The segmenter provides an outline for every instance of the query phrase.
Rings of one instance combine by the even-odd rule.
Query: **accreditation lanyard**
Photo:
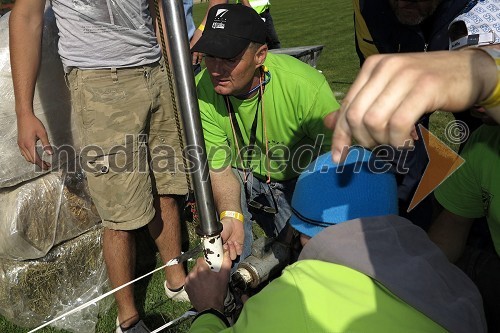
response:
[[[253,157],[253,151],[255,146],[259,106],[260,106],[264,135],[267,166],[267,177],[266,181],[267,185],[271,182],[270,171],[269,144],[267,134],[266,121],[264,111],[264,100],[263,102],[264,86],[270,81],[270,73],[265,67],[261,69],[261,74],[259,78],[259,83],[258,87],[259,93],[255,115],[250,134],[248,148],[247,152],[249,153],[244,161],[241,155],[242,153],[239,147],[239,141],[244,144],[242,133],[236,118],[235,112],[228,96],[225,96],[226,108],[227,108],[234,137],[237,151],[237,158],[239,157],[243,166],[243,170],[246,184],[247,176],[247,169],[251,172],[250,164],[253,158],[247,159],[249,154]]]
[[[229,116],[234,138],[237,152],[237,158],[239,158],[242,164],[244,173],[247,171],[251,172],[251,163],[253,156],[256,140],[256,136],[258,120],[259,108],[261,101],[262,96],[259,91],[259,94],[253,122],[250,133],[248,145],[246,150],[246,154],[245,158],[242,157],[243,153],[244,145],[245,144],[241,130],[237,120],[235,112],[232,104],[228,96],[225,96],[225,101]],[[242,146],[241,150],[239,145],[240,141]],[[246,180],[246,174],[245,177]]]
[[[263,210],[268,213],[275,214],[277,213],[277,204],[272,191],[271,188],[269,188],[275,208],[263,205],[251,199],[251,193],[246,185],[248,178],[252,171],[251,164],[253,157],[253,153],[256,141],[256,135],[258,120],[259,106],[261,106],[262,117],[264,122],[264,118],[261,101],[263,91],[263,87],[259,91],[259,95],[254,118],[251,129],[250,134],[246,158],[244,160],[242,156],[244,146],[240,150],[238,142],[240,141],[242,145],[244,145],[244,141],[241,130],[237,121],[233,106],[228,96],[225,96],[226,105],[230,119],[230,121],[237,151],[237,158],[239,158],[243,166],[243,174],[244,172],[243,180],[246,197],[248,201],[248,205],[254,207],[259,206],[256,208]],[[266,183],[269,187],[270,182],[269,170]],[[268,158],[268,146],[266,142],[266,158]],[[267,142],[267,133],[264,138]],[[265,122],[264,127],[265,129]]]

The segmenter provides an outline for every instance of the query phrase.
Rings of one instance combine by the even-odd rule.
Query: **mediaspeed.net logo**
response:
[[[408,208],[408,212],[414,208],[431,193],[466,161],[446,144],[424,127],[419,124],[421,135],[429,161]],[[444,133],[447,140],[455,144],[460,144],[466,141],[469,135],[468,127],[461,121],[454,120],[447,125]]]
[[[135,142],[130,147],[126,144],[113,147],[106,152],[99,146],[87,146],[78,151],[72,146],[52,147],[55,153],[49,157],[39,146],[38,152],[42,154],[42,159],[50,163],[54,169],[63,168],[69,172],[75,172],[80,169],[91,173],[128,172],[150,173],[148,172],[191,173],[196,172],[198,167],[208,167],[203,163],[194,163],[203,153],[202,147],[192,146],[185,146],[183,154],[178,154],[173,146],[168,145],[158,146],[151,152],[149,161],[139,158],[142,154],[147,154],[146,135],[142,136],[135,141],[133,137],[125,138],[125,142]],[[419,125],[421,136],[429,161],[408,208],[408,212],[412,210],[465,162],[453,149],[424,127]],[[318,137],[316,142],[292,153],[285,144],[273,146],[268,153],[271,160],[271,169],[267,170],[265,162],[263,172],[279,172],[289,167],[298,175],[319,155],[318,149],[323,143],[323,137]],[[414,147],[405,146],[401,147],[380,146],[372,150],[377,162],[371,171],[376,173],[392,171],[402,175],[409,173],[408,156]],[[455,120],[447,123],[442,136],[448,143],[457,145],[465,142],[469,134],[469,130],[466,124],[460,121]],[[250,153],[250,160],[259,160],[258,156],[266,154],[255,147],[251,148],[243,146],[237,155],[240,159]],[[226,146],[208,150],[205,156],[214,156],[222,152],[231,161],[232,152],[230,147]],[[34,165],[34,173],[45,172]],[[78,163],[67,163],[75,159]],[[135,150],[140,154],[130,154]],[[185,166],[184,157],[188,161]]]

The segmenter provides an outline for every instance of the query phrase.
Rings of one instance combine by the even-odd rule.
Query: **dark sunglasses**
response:
[[[277,209],[274,208],[263,204],[252,199],[247,202],[248,206],[253,208],[264,212],[270,214],[277,214]]]
[[[270,186],[268,185],[271,195],[273,202],[274,207],[269,206],[261,203],[261,202],[254,200],[257,198],[262,197],[267,201],[268,201],[266,195],[263,193],[257,196],[255,199],[247,200],[247,204],[248,206],[266,213],[271,214],[277,214],[278,210],[276,200],[274,196],[274,194]],[[247,198],[251,196],[247,193]]]

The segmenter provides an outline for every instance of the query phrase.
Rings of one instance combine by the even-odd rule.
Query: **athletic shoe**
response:
[[[151,332],[147,327],[142,320],[139,320],[134,326],[127,328],[129,329],[123,330],[122,328],[119,324],[119,322],[118,317],[116,321],[117,327],[115,333],[149,333]]]
[[[165,280],[164,285],[165,291],[168,298],[175,301],[179,301],[190,302],[190,301],[189,297],[183,285],[181,289],[174,291],[170,290],[167,286],[166,282]]]

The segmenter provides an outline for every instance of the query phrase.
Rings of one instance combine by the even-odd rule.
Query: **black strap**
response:
[[[334,224],[335,223],[330,223],[316,220],[308,218],[301,214],[295,209],[292,206],[291,209],[292,213],[296,216],[301,220],[312,225],[321,227],[325,228],[330,226]]]
[[[230,327],[231,326],[228,320],[224,314],[217,310],[213,308],[209,308],[211,309],[207,309],[200,312],[196,315],[192,322],[193,322],[201,316],[205,314],[210,314],[214,315],[220,319],[226,326],[226,327]]]
[[[250,165],[253,157],[254,149],[256,141],[256,135],[258,120],[258,109],[260,104],[261,98],[261,94],[259,94],[257,105],[254,118],[251,129],[248,146],[248,150],[246,151],[245,160],[240,155],[240,160],[241,160],[245,169],[250,170]],[[240,127],[236,118],[235,112],[231,102],[228,96],[225,96],[229,116],[233,124],[236,136],[235,140],[238,140],[242,145],[242,150],[245,145]],[[237,151],[238,155],[242,152],[238,152]]]

